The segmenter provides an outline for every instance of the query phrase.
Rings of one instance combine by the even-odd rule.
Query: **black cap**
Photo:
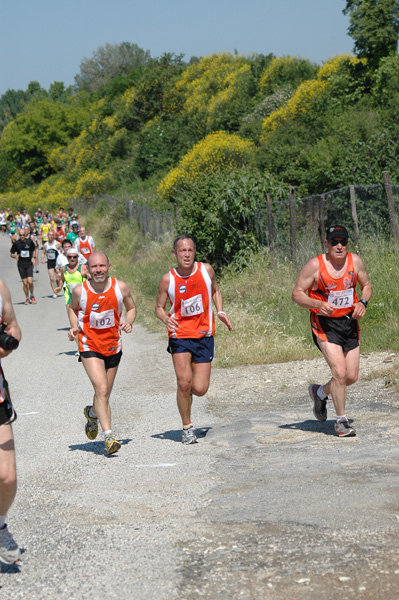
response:
[[[326,233],[326,240],[329,241],[334,238],[339,237],[343,238],[347,240],[349,239],[349,235],[347,230],[344,226],[340,226],[336,225],[338,226],[331,226],[327,228]]]

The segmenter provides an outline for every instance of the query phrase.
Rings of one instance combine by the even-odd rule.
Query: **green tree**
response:
[[[49,97],[44,99],[31,101],[24,111],[19,113],[17,117],[6,126],[0,140],[0,154],[6,155],[8,163],[12,162],[17,173],[28,174],[34,182],[40,181],[53,172],[48,160],[51,152],[55,147],[67,145],[70,139],[78,135],[84,126],[90,122],[91,116],[85,105],[74,102],[67,104],[53,101]]]
[[[100,46],[93,54],[91,58],[84,58],[81,63],[80,68],[80,73],[75,76],[75,80],[78,90],[91,92],[97,90],[102,86],[118,76],[128,73],[131,69],[136,69],[145,65],[150,57],[149,51],[145,51],[136,44],[132,44],[128,42],[121,42],[123,43],[113,45],[108,43],[104,46]]]
[[[370,67],[374,70],[377,69],[381,59],[387,56],[392,56],[397,54],[399,30],[399,0],[347,0],[345,9],[343,11],[344,15],[349,15],[350,21],[348,32],[355,41],[354,50],[358,57],[367,59]]]

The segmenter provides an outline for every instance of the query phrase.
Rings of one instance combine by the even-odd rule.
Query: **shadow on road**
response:
[[[105,455],[106,453],[104,444],[104,440],[99,440],[95,442],[89,442],[82,444],[77,444],[69,446],[70,451],[74,451],[79,450],[86,452],[90,452],[99,455]],[[126,445],[132,441],[132,438],[127,438],[122,440],[120,439],[118,440],[121,445]],[[110,455],[110,457],[115,456],[115,455]]]
[[[319,433],[326,435],[335,435],[333,426],[334,422],[330,420],[323,423],[315,420],[308,420],[300,422],[288,423],[284,425],[279,425],[279,428],[284,429],[297,429],[303,431]]]
[[[169,440],[181,443],[182,437],[182,430],[181,429],[177,430],[172,430],[153,435],[150,437],[165,440]],[[207,434],[212,428],[210,427],[206,427],[202,428],[195,428],[197,438],[204,438]]]

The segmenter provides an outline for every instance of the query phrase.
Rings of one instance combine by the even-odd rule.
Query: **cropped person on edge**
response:
[[[0,558],[9,565],[18,561],[20,557],[20,550],[6,524],[7,514],[14,500],[17,489],[17,481],[15,451],[15,447],[11,422],[17,417],[12,407],[7,383],[5,379],[1,361],[0,364]],[[10,293],[4,282],[0,280],[0,322],[2,331],[19,342],[21,338],[21,331],[16,320]],[[6,348],[10,345],[8,340],[3,340],[4,334],[0,340],[0,360],[8,356],[14,350]]]

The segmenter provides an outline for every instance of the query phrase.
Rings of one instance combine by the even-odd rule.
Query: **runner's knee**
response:
[[[192,385],[192,393],[197,396],[201,396],[205,395],[208,390],[209,386],[209,382],[205,382],[200,384],[196,383],[193,387]]]
[[[348,374],[346,380],[346,385],[349,385],[347,386],[354,384],[358,379],[358,373],[353,373],[355,374]]]
[[[186,392],[191,392],[192,384],[192,380],[191,378],[183,377],[178,377],[177,380],[177,384],[179,389],[183,392],[188,393]]]

